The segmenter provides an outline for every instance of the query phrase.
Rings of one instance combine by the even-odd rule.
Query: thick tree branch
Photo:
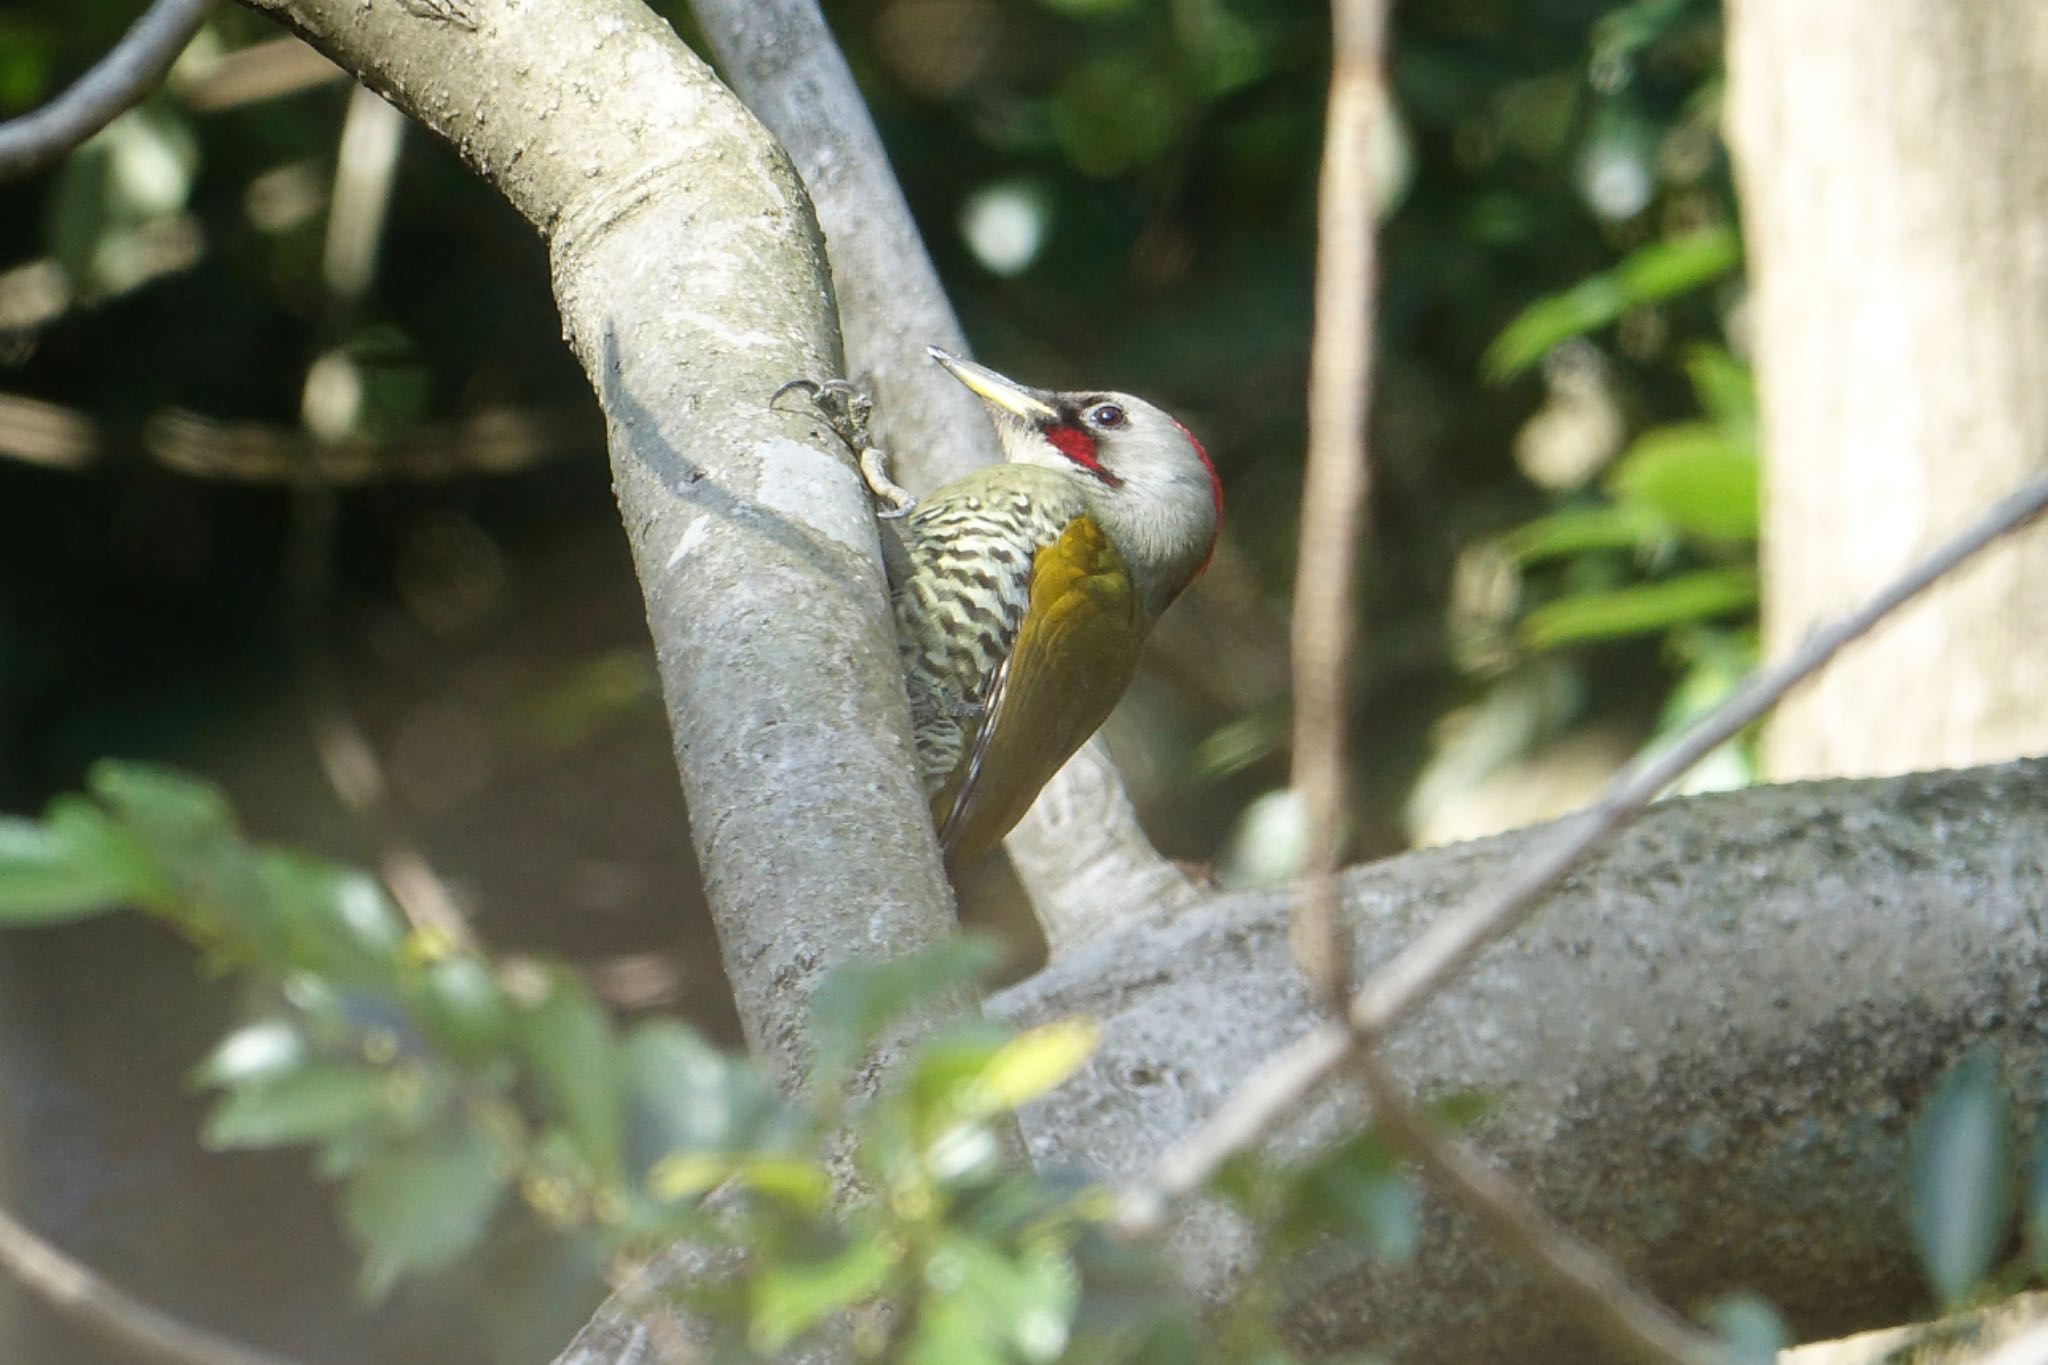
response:
[[[2048,964],[2048,761],[1872,782],[1813,784],[1662,803],[1572,881],[1543,915],[1478,958],[1381,1048],[1421,1095],[1479,1091],[1498,1115],[1475,1135],[1544,1209],[1596,1243],[1667,1302],[1691,1306],[1746,1288],[1766,1295],[1804,1336],[1829,1335],[1902,1317],[1923,1292],[1895,1201],[1905,1188],[1905,1132],[1923,1094],[1949,1062],[1980,1041],[1999,1051],[2026,1107],[2048,1098],[2039,983]],[[1106,1042],[1085,1073],[1024,1116],[1035,1160],[1130,1180],[1149,1176],[1160,1152],[1194,1130],[1260,1065],[1318,1029],[1321,1013],[1286,950],[1290,889],[1216,896],[1169,919],[1120,929],[989,1002],[992,1014],[1020,1026],[1079,1012],[1102,1023]],[[1304,1304],[1298,1327],[1314,1343],[1370,1346],[1404,1362],[1586,1359],[1587,1344],[1549,1296],[1462,1218],[1436,1207],[1414,1266],[1373,1268]],[[1370,973],[1460,902],[1522,866],[1569,825],[1403,856],[1347,873],[1344,895],[1356,961]],[[1217,1208],[1194,1204],[1173,1234],[1188,1274],[1221,1293],[1250,1252],[1241,1230]],[[1365,1099],[1340,1077],[1319,1089],[1275,1149],[1299,1153],[1363,1123]]]
[[[786,379],[836,374],[842,367],[818,231],[800,184],[772,140],[658,18],[630,0],[363,5],[359,0],[253,0],[446,140],[547,236],[563,326],[607,413],[615,486],[645,598],[707,893],[749,1042],[792,1083],[804,1072],[803,1030],[809,989],[821,973],[852,958],[900,954],[951,930],[950,903],[910,759],[908,718],[887,615],[874,525],[847,454],[821,423],[767,402]]]
[[[871,115],[814,0],[691,0],[693,11],[738,93],[788,149],[818,209],[838,293],[849,367],[877,398],[877,426],[902,481],[919,493],[995,458],[987,414],[977,400],[928,362],[927,343],[966,355],[970,352],[891,169]],[[1150,846],[1104,742],[1097,736],[1057,775],[1006,845],[1056,957],[1120,916],[1122,907],[1156,906],[1161,898],[1191,891],[1183,877]]]
[[[122,113],[144,99],[159,83],[210,12],[217,0],[156,0],[111,51],[74,84],[44,107],[0,124],[0,181],[24,177],[51,167]]]

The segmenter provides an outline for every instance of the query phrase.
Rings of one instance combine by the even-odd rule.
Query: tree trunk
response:
[[[1748,239],[1766,465],[1763,571],[1767,654],[1781,658],[1816,623],[1843,611],[2048,459],[2048,157],[2048,7],[2031,0],[1732,0],[1729,6],[1729,124]],[[1878,774],[1991,761],[2048,747],[2048,535],[2041,529],[1995,552],[1899,616],[1779,712],[1766,740],[1772,777]]]

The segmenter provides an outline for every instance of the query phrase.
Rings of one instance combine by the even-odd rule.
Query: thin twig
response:
[[[1596,807],[1562,823],[1545,844],[1498,882],[1437,924],[1374,975],[1349,1006],[1350,1029],[1328,1022],[1280,1053],[1242,1084],[1205,1124],[1163,1156],[1148,1188],[1134,1189],[1126,1198],[1124,1223],[1135,1230],[1156,1226],[1168,1203],[1203,1185],[1224,1160],[1265,1138],[1346,1060],[1355,1040],[1376,1037],[1430,997],[1480,951],[1523,921],[1570,872],[1696,763],[1767,713],[1787,692],[1819,671],[1834,655],[1969,558],[2048,512],[2048,476],[2024,484],[1849,615],[1816,632],[1789,658],[1752,679],[1672,746],[1621,775]]]
[[[1636,1286],[1601,1252],[1543,1213],[1513,1181],[1442,1131],[1414,1107],[1370,1046],[1359,1049],[1353,1061],[1371,1097],[1374,1126],[1385,1130],[1426,1175],[1497,1242],[1515,1254],[1581,1324],[1623,1356],[1654,1362],[1686,1362],[1690,1365],[1726,1365],[1727,1358],[1714,1341]]]
[[[40,1237],[0,1207],[0,1266],[26,1289],[66,1317],[147,1358],[177,1365],[294,1365],[289,1359],[260,1351],[187,1324],[134,1297]]]
[[[1333,64],[1319,196],[1315,318],[1309,382],[1307,454],[1292,624],[1294,688],[1293,785],[1302,803],[1309,841],[1293,935],[1296,958],[1339,1017],[1352,990],[1348,945],[1342,930],[1338,872],[1346,791],[1347,722],[1350,662],[1356,651],[1355,576],[1371,480],[1366,430],[1372,390],[1376,267],[1372,152],[1384,104],[1385,0],[1341,0],[1333,7]]]
[[[98,63],[65,91],[39,109],[0,124],[0,181],[25,177],[54,165],[121,114],[145,98],[160,82],[210,12],[216,0],[157,0]]]

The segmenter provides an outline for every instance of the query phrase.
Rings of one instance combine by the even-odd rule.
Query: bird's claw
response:
[[[862,478],[872,497],[884,506],[875,513],[881,520],[896,520],[906,517],[915,510],[918,501],[905,489],[890,478],[887,453],[876,447],[870,446],[860,450],[859,465]]]
[[[863,482],[874,499],[883,506],[875,513],[879,519],[894,520],[908,516],[916,508],[916,499],[889,477],[888,455],[873,443],[868,429],[874,405],[871,396],[851,382],[840,377],[823,381],[800,378],[783,383],[770,397],[770,406],[791,391],[803,392],[855,454]]]

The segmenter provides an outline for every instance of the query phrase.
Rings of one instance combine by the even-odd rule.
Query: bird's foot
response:
[[[886,521],[908,516],[916,508],[916,499],[889,476],[889,456],[872,441],[869,425],[873,410],[873,397],[846,379],[831,379],[822,382],[798,378],[783,384],[770,398],[770,407],[785,394],[794,391],[803,392],[855,454],[863,482],[876,502],[882,505],[875,514]]]

